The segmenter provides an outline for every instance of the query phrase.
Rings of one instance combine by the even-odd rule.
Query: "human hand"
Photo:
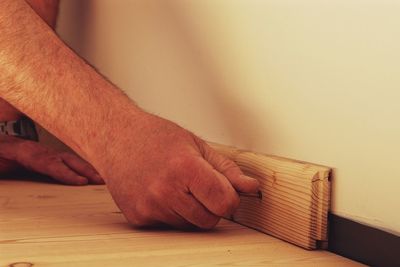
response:
[[[11,171],[21,167],[31,171],[46,175],[64,184],[75,185],[82,185],[90,183],[95,184],[103,184],[104,182],[95,169],[88,163],[74,154],[67,152],[61,152],[54,150],[39,143],[27,140],[20,139],[9,136],[2,136],[0,142],[1,142],[0,163],[0,171]]]
[[[152,115],[146,114],[141,118],[135,120],[119,131],[113,126],[113,137],[109,139],[107,154],[103,154],[103,159],[98,159],[94,162],[103,162],[109,164],[100,164],[104,168],[99,168],[115,201],[129,222],[135,226],[150,226],[160,224],[166,224],[179,228],[186,228],[195,226],[205,229],[209,229],[215,226],[221,217],[230,216],[239,205],[239,197],[237,192],[254,193],[258,191],[259,184],[257,180],[244,175],[235,163],[219,154],[198,137],[186,130],[171,122]]]

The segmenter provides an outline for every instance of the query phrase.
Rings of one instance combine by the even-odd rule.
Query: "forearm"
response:
[[[50,26],[52,26],[53,31],[56,24],[58,11],[59,0],[25,0],[38,15]],[[23,115],[21,112],[4,100],[4,99],[0,98],[0,121],[16,120],[22,117]]]
[[[105,79],[67,47],[26,3],[22,0],[0,0],[0,96],[29,116],[63,141],[82,156],[91,160],[91,156],[99,151],[104,151],[104,147],[108,140],[101,139],[104,137],[111,137],[110,133],[103,133],[104,123],[119,123],[127,116],[131,117],[141,116],[142,112],[119,90]]]

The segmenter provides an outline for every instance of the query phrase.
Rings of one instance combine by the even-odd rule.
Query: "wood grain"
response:
[[[262,199],[242,196],[239,208],[231,219],[236,222],[274,236],[307,249],[327,248],[328,237],[327,232],[327,221],[330,199],[330,183],[329,178],[331,169],[323,166],[274,156],[259,154],[226,146],[210,143],[213,148],[236,162],[245,174],[258,179],[261,185]]]
[[[36,267],[59,266],[114,266],[233,266],[363,266],[342,257],[325,251],[308,251],[232,222],[223,219],[215,230],[207,232],[185,232],[164,229],[142,230],[130,228],[112,200],[105,186],[88,186],[76,187],[25,181],[0,180],[0,266],[32,266]]]

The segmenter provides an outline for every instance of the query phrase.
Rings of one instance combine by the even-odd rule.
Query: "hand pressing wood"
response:
[[[215,149],[235,162],[247,176],[259,179],[261,195],[241,195],[241,204],[231,219],[236,222],[274,236],[307,249],[326,248],[328,239],[327,234],[327,219],[330,201],[330,168],[314,164],[273,156],[264,155],[215,144],[209,144]]]

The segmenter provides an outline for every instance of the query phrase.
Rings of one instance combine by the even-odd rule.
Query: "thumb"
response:
[[[258,180],[245,175],[243,173],[235,162],[220,154],[210,147],[207,143],[200,139],[196,138],[197,143],[202,154],[205,160],[219,172],[225,176],[230,182],[236,191],[246,193],[254,193],[258,192],[260,184]]]

